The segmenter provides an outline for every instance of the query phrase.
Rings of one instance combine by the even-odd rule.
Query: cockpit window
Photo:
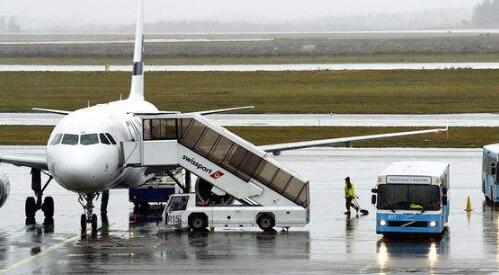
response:
[[[54,138],[50,144],[52,145],[56,145],[60,143],[62,139],[63,134],[57,134]]]
[[[82,136],[81,134],[80,144],[85,145],[89,145],[98,144],[99,142],[99,140],[97,134],[83,134]]]
[[[62,140],[62,144],[70,145],[74,145],[78,144],[79,137],[78,135],[68,134],[64,134],[64,136]]]
[[[105,134],[110,141],[113,145],[117,144],[115,140],[109,133],[105,133]]]
[[[109,144],[110,145],[111,143],[107,137],[104,135],[106,134],[100,133],[99,136],[101,143],[105,144]]]

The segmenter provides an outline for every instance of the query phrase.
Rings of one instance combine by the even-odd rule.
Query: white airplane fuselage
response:
[[[56,181],[67,190],[79,193],[91,193],[100,192],[117,187],[133,187],[141,184],[148,179],[144,174],[145,168],[128,168],[120,167],[119,161],[120,157],[120,142],[132,141],[141,139],[142,124],[139,118],[134,117],[133,113],[155,113],[159,110],[152,104],[144,100],[127,99],[94,106],[78,110],[67,115],[58,123],[52,132],[47,144],[47,159],[49,171]],[[81,135],[91,135],[108,134],[115,140],[115,144],[102,143],[106,138],[99,138],[99,142],[85,145]],[[54,145],[50,145],[58,134],[78,135],[79,139],[77,143],[68,144],[63,142]]]

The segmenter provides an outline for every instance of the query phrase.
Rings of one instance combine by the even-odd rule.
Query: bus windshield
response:
[[[378,200],[377,209],[388,210],[410,210],[433,211],[440,210],[440,190],[439,186],[435,185],[400,184],[383,184],[378,186]]]

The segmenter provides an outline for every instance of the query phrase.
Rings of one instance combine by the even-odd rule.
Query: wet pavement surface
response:
[[[128,222],[133,210],[125,190],[112,190],[108,212],[109,225],[101,228],[97,236],[82,239],[79,234],[79,217],[82,211],[75,194],[70,193],[53,183],[45,191],[54,197],[56,206],[54,232],[44,230],[43,226],[24,227],[24,200],[29,194],[29,170],[9,165],[0,165],[0,173],[9,173],[11,182],[11,196],[0,212],[0,273],[13,274],[79,274],[92,273],[113,274],[178,273],[217,274],[271,274],[392,273],[400,272],[465,274],[472,273],[496,273],[499,265],[499,213],[484,205],[480,188],[481,150],[425,149],[335,149],[315,149],[284,153],[278,159],[311,181],[311,223],[305,228],[296,228],[286,232],[263,233],[257,230],[231,230],[217,229],[213,232],[189,233],[175,232],[159,233],[155,222]],[[449,230],[439,239],[384,239],[375,233],[374,210],[370,203],[370,190],[375,184],[377,175],[392,162],[402,160],[426,160],[445,161],[451,163],[451,177]],[[349,175],[357,186],[362,206],[372,213],[367,216],[349,219],[344,216],[343,179]],[[463,211],[467,196],[471,197],[474,210],[469,216]],[[19,149],[11,147],[0,147],[0,153]],[[42,213],[38,213],[37,222],[43,222]]]
[[[225,126],[323,126],[346,127],[368,126],[373,127],[473,127],[499,127],[499,115],[491,113],[442,114],[424,115],[417,114],[403,115],[399,115],[385,114],[381,115],[369,114],[335,114],[332,109],[333,114],[217,114],[211,115],[208,117]]]

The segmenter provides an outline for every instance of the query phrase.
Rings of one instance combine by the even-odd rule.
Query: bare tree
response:
[[[475,6],[473,13],[472,21],[473,25],[481,27],[499,27],[499,0],[485,0]]]
[[[18,24],[16,19],[15,16],[11,16],[8,24],[7,31],[7,32],[16,33],[20,32],[21,30],[21,26]]]
[[[4,17],[0,17],[0,32],[5,32],[6,28],[5,23],[5,19]]]

